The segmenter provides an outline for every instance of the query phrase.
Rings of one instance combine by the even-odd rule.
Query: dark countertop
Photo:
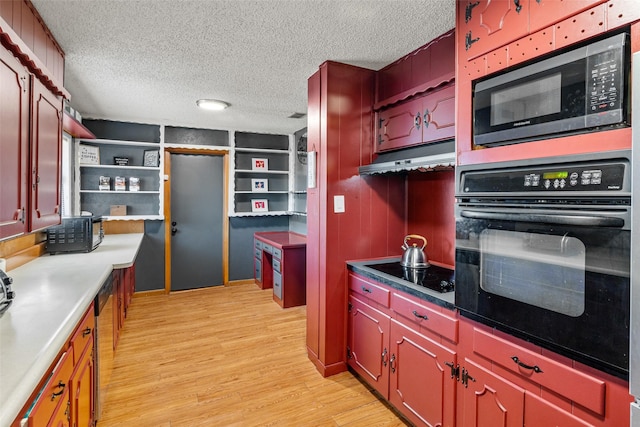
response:
[[[347,261],[347,265],[348,269],[360,275],[377,281],[383,284],[404,292],[437,305],[451,310],[455,309],[455,292],[440,293],[423,287],[418,286],[411,282],[373,269],[367,266],[384,262],[400,261],[400,257],[387,258],[368,260]]]

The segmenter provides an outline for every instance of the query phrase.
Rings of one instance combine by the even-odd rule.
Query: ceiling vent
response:
[[[287,117],[289,118],[296,119],[298,119],[306,116],[306,113],[302,113],[296,112]]]

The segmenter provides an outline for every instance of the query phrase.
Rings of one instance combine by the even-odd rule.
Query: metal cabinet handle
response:
[[[86,337],[87,335],[91,334],[92,331],[91,328],[87,327],[82,333],[82,337]]]
[[[361,288],[363,292],[370,293],[372,293],[372,291],[364,286],[361,287]]]
[[[61,396],[64,392],[64,390],[66,386],[66,384],[61,381],[59,381],[58,385],[54,388],[58,388],[62,389],[58,392],[56,392],[52,393],[51,400],[52,401],[56,399],[54,398]]]
[[[521,6],[520,0],[513,0],[514,4],[516,7],[516,12],[519,14],[522,9],[522,4]]]
[[[468,23],[472,18],[472,11],[475,7],[479,5],[479,1],[475,1],[477,2],[471,3],[469,2],[466,7],[465,10],[465,23]]]
[[[387,365],[387,357],[388,352],[386,348],[385,347],[381,355],[383,366],[386,367]]]
[[[428,317],[425,315],[420,314],[415,310],[413,310],[412,314],[416,317],[426,320],[428,320]]]
[[[468,51],[472,45],[473,44],[478,41],[479,41],[480,38],[478,37],[474,39],[472,36],[472,34],[470,30],[465,36],[465,50],[467,50]]]
[[[536,373],[543,373],[543,371],[536,365],[531,366],[524,363],[516,356],[512,356],[511,359],[519,366],[525,369],[531,370]]]
[[[395,354],[392,354],[391,358],[389,362],[390,368],[392,373],[395,373],[396,368],[395,368],[394,364],[396,360],[396,358]]]

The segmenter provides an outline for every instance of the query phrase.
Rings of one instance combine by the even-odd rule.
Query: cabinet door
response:
[[[423,122],[422,113],[422,99],[418,98],[378,112],[378,124],[376,146],[376,152],[381,152],[418,144],[422,142],[422,132]]]
[[[384,396],[388,396],[389,384],[389,364],[390,360],[389,347],[390,317],[350,295],[349,300],[348,341],[348,364],[366,381]]]
[[[63,398],[67,398],[65,403],[59,405],[56,410],[53,414],[52,417],[46,427],[69,427],[73,425],[71,421],[70,405],[70,401],[68,399],[68,392],[65,392]]]
[[[465,23],[455,30],[460,32],[461,42],[460,51],[464,58],[469,60],[506,44],[528,34],[529,2],[525,0],[459,0],[459,12],[458,23]]]
[[[390,335],[390,402],[407,416],[415,425],[453,427],[455,422],[455,403],[456,381],[452,374],[452,369],[457,363],[456,353],[452,350],[445,347],[412,330],[392,319]]]
[[[467,427],[487,426],[496,427],[523,427],[524,399],[525,390],[497,376],[484,368],[465,358],[461,368],[461,383],[457,386],[462,388],[463,419],[461,425]]]
[[[94,414],[94,379],[93,342],[87,345],[83,354],[79,362],[76,366],[71,379],[71,407],[72,425],[79,427],[89,427],[93,426]]]
[[[524,426],[548,426],[555,425],[565,427],[586,427],[590,425],[586,422],[581,420],[574,415],[565,411],[549,402],[526,391],[525,397]]]
[[[450,86],[429,94],[422,98],[423,124],[422,141],[426,143],[455,138],[455,85]]]
[[[31,184],[31,231],[36,230],[60,223],[60,173],[62,130],[62,101],[42,85],[39,80],[32,78],[32,99]]]
[[[0,206],[0,239],[21,234],[27,231],[26,222],[26,217],[28,178],[29,109],[29,96],[28,73],[11,53],[0,47],[0,102],[2,138],[0,138],[0,150],[2,154],[0,158],[0,198],[2,202]]]

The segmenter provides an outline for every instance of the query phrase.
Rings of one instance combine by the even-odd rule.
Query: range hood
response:
[[[455,141],[451,140],[445,142],[434,144],[430,144],[381,154],[369,165],[359,167],[359,175],[366,175],[403,172],[416,170],[424,172],[438,170],[455,168]]]

